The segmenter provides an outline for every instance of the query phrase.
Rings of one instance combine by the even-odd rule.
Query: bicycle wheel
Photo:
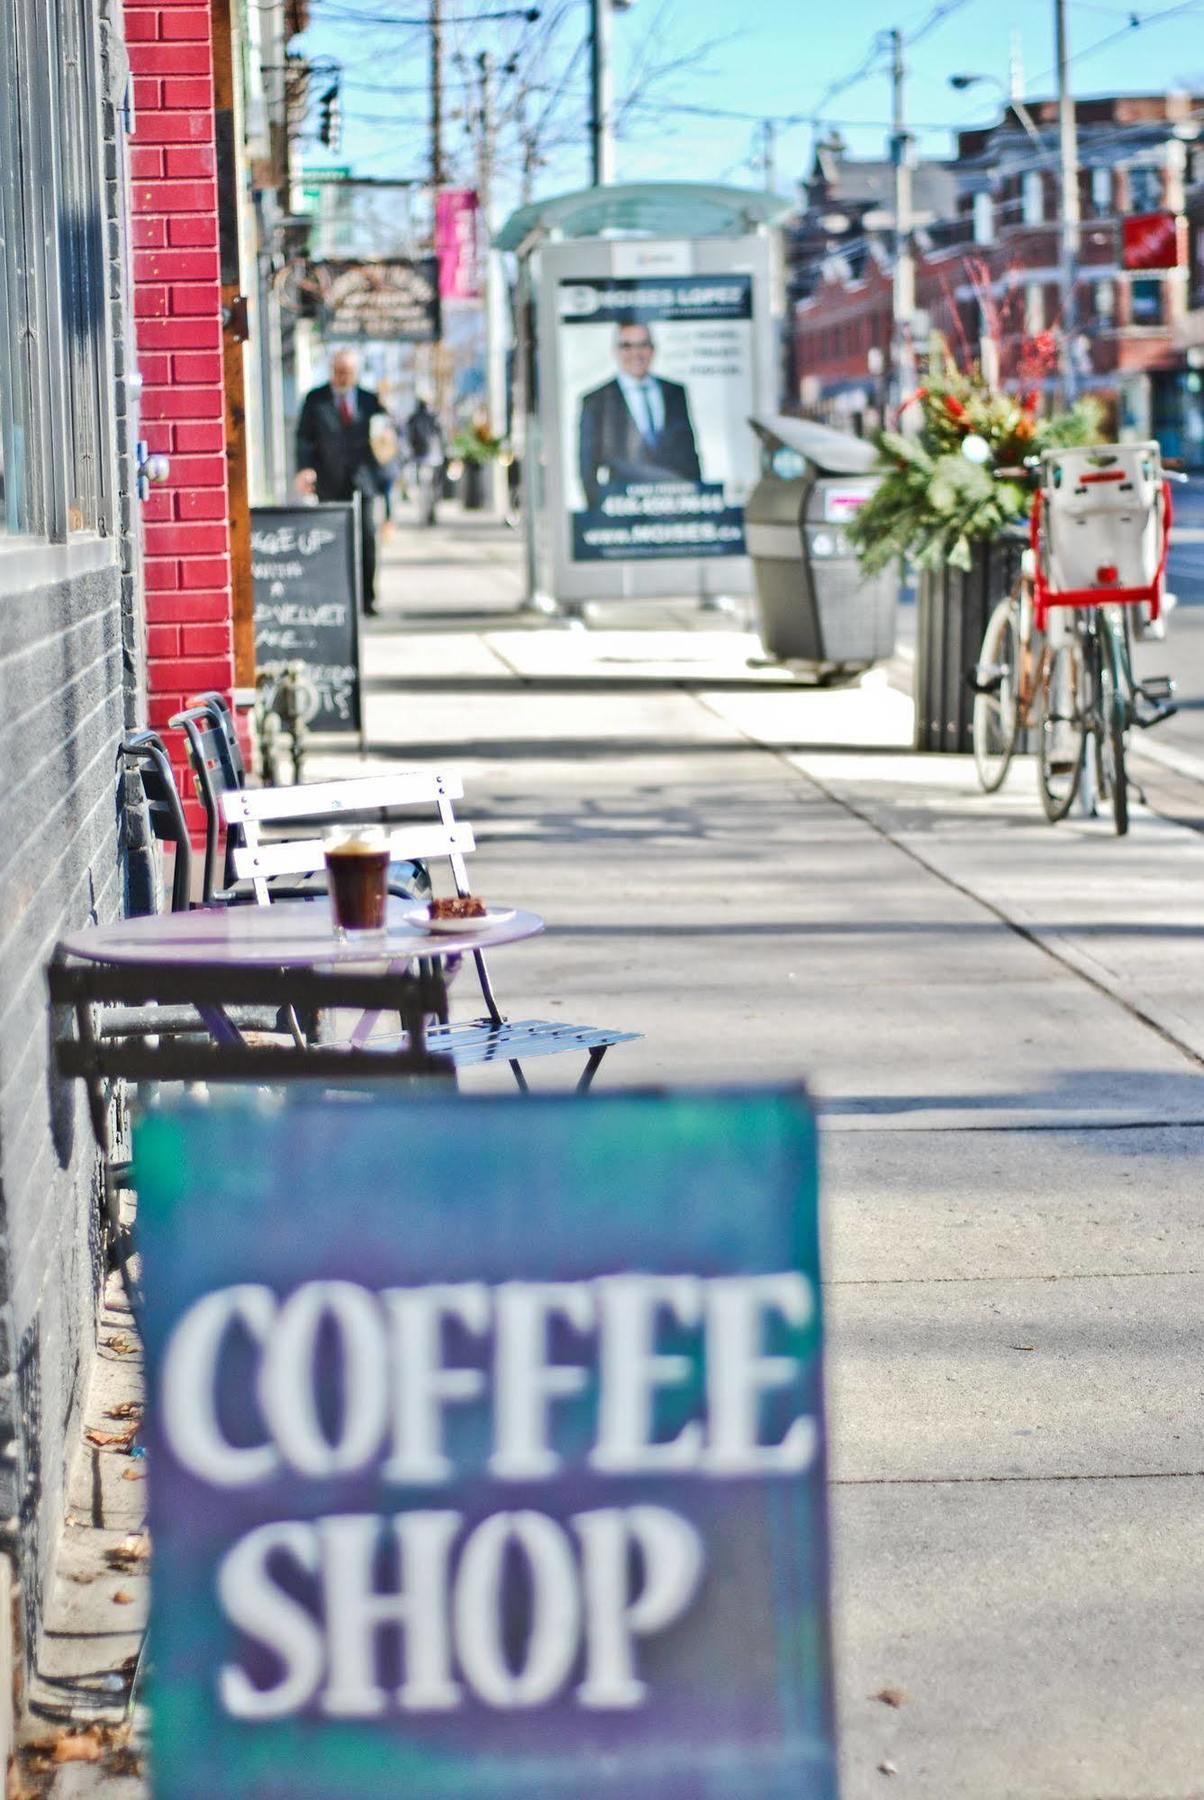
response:
[[[994,792],[1003,784],[1019,737],[1019,686],[1023,651],[1020,636],[1020,610],[1017,592],[997,604],[990,617],[979,654],[976,690],[972,715],[972,745],[980,787],[986,793]]]
[[[1083,703],[1084,671],[1082,652],[1077,636],[1046,651],[1041,680],[1038,755],[1038,779],[1043,808],[1050,823],[1064,819],[1073,804],[1079,785],[1085,757],[1086,729]]]
[[[1126,740],[1128,724],[1128,707],[1120,677],[1120,659],[1116,636],[1117,626],[1113,620],[1107,618],[1100,621],[1098,712],[1094,730],[1097,778],[1100,795],[1110,805],[1116,834],[1121,837],[1127,833],[1129,825],[1128,787],[1126,760]]]

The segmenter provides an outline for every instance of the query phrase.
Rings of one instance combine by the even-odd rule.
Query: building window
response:
[[[112,462],[107,450],[111,389],[102,172],[99,167],[99,81],[95,9],[87,0],[10,0],[0,10],[0,90],[8,103],[0,111],[0,301],[5,311],[0,358],[0,446],[4,529],[61,540],[71,531],[92,530],[110,521]]]
[[[1044,220],[1045,213],[1044,202],[1044,180],[1040,171],[1029,170],[1023,176],[1021,193],[1023,222],[1027,225],[1040,225]]]
[[[1096,217],[1107,217],[1113,212],[1113,173],[1111,167],[1093,168],[1090,177],[1092,206]]]
[[[1115,318],[1116,300],[1114,283],[1109,280],[1096,282],[1094,290],[1095,317],[1104,325],[1110,326]]]
[[[1041,285],[1034,283],[1027,285],[1025,293],[1025,333],[1032,338],[1044,330],[1045,324],[1044,290]]]
[[[1143,166],[1130,168],[1128,172],[1129,210],[1136,213],[1142,213],[1157,210],[1163,205],[1163,183],[1162,170],[1156,167]]]
[[[1131,316],[1133,325],[1149,326],[1163,323],[1163,285],[1161,279],[1151,278],[1135,279],[1131,285]]]
[[[993,197],[989,192],[984,191],[973,194],[973,241],[977,244],[988,244],[994,241],[995,234]]]

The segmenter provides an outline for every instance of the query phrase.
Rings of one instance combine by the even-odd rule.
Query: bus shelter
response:
[[[751,593],[751,572],[744,532],[744,504],[760,472],[759,448],[749,416],[777,408],[784,295],[778,225],[793,209],[791,202],[771,193],[699,184],[639,183],[584,190],[519,209],[498,233],[497,248],[516,254],[516,409],[521,431],[529,599],[548,610],[574,610],[590,600],[670,596],[713,597]]]

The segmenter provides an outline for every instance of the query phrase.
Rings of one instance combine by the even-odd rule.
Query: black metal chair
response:
[[[140,779],[151,830],[157,840],[172,846],[174,853],[171,904],[172,911],[186,911],[191,904],[192,852],[190,836],[169,756],[158,732],[144,729],[129,733],[122,739],[118,753],[119,764],[136,772]]]
[[[273,1084],[300,1079],[343,1089],[393,1082],[456,1082],[454,1060],[429,1048],[426,1017],[446,1012],[446,993],[439,973],[364,972],[290,967],[241,969],[219,964],[121,964],[69,961],[58,952],[45,971],[52,1005],[71,1009],[75,1033],[59,1035],[54,1048],[59,1074],[84,1081],[93,1132],[104,1160],[106,1228],[132,1302],[136,1291],[128,1261],[132,1245],[120,1217],[119,1191],[128,1165],[114,1162],[112,1103],[117,1083],[180,1082]],[[339,1007],[397,1012],[401,1034],[382,1049],[314,1046],[252,1031],[238,1020],[251,1008],[273,1018],[299,1012],[316,1016]],[[107,1020],[136,1012],[138,1017],[192,1014],[192,1033],[111,1031]],[[196,1020],[219,1009],[228,1030],[221,1042],[199,1032]]]
[[[233,718],[222,696],[214,691],[197,696],[184,711],[172,717],[168,724],[184,733],[199,800],[205,815],[206,835],[202,888],[202,903],[247,903],[256,898],[250,882],[239,880],[234,863],[235,852],[246,844],[242,826],[236,821],[228,824],[222,796],[241,793],[246,785],[246,771]],[[397,897],[418,902],[431,896],[430,873],[420,860],[404,859],[390,865],[388,890]],[[309,899],[326,895],[325,875],[321,870],[304,875],[278,876],[272,881],[273,898]],[[221,884],[218,888],[218,861],[221,865]]]

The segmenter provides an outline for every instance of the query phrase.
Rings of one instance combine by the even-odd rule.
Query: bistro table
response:
[[[435,933],[407,923],[403,915],[416,911],[415,903],[391,897],[385,939],[369,946],[341,941],[334,934],[329,901],[323,897],[303,902],[292,900],[267,907],[198,908],[191,911],[143,916],[69,934],[61,940],[61,949],[70,956],[113,963],[225,963],[231,966],[322,966],[387,962],[480,952],[529,939],[544,930],[544,920],[532,912],[517,910],[510,919],[473,930]]]
[[[390,897],[384,938],[370,944],[343,941],[335,935],[329,899],[292,900],[267,907],[198,908],[190,911],[142,916],[69,934],[60,941],[60,951],[70,957],[117,964],[165,965],[183,969],[190,964],[231,967],[321,967],[380,964],[392,969],[413,960],[482,952],[528,939],[543,931],[544,919],[530,911],[516,910],[510,918],[473,929],[434,932],[408,922],[406,915],[418,910],[414,902]],[[220,1007],[197,1006],[207,1030],[218,1041],[239,1042],[241,1035]],[[379,1014],[365,1013],[349,1040],[356,1048],[366,1042]]]

